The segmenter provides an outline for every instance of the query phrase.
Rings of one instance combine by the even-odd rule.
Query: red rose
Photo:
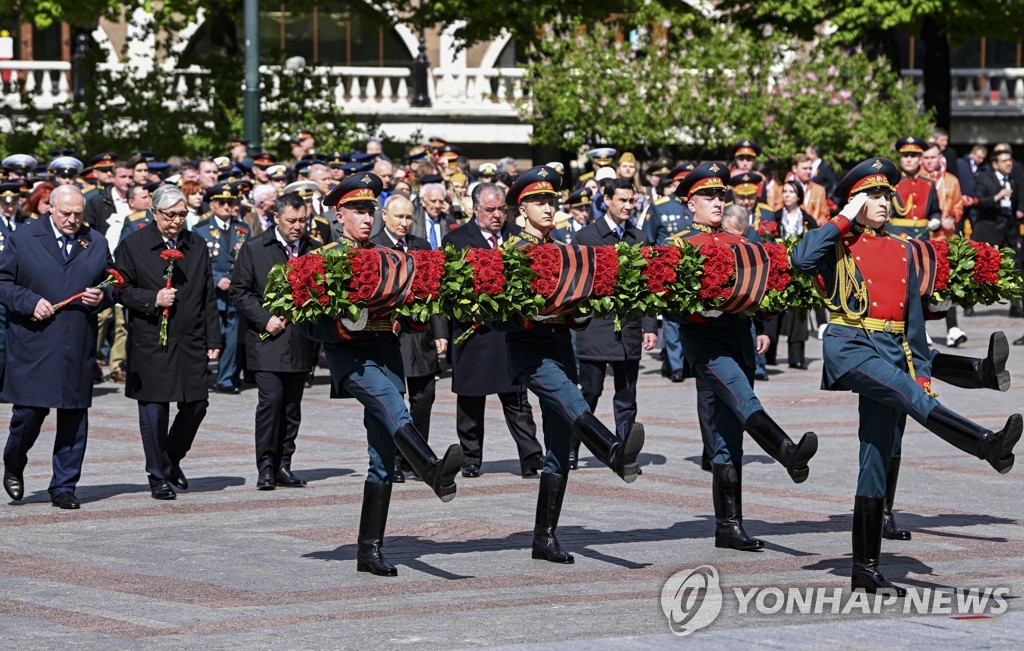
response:
[[[765,244],[763,246],[769,257],[769,272],[767,282],[767,290],[781,291],[786,289],[790,283],[791,279],[789,272],[790,267],[787,249],[784,244]]]
[[[502,250],[498,248],[492,249],[480,249],[468,250],[465,260],[473,268],[473,291],[478,294],[485,294],[489,296],[495,296],[501,294],[505,288],[506,279],[503,272],[503,263]]]

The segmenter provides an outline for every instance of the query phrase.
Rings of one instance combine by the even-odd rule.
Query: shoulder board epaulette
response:
[[[569,216],[562,216],[556,215],[556,219],[554,223],[554,228],[559,229],[564,229],[568,226],[570,218]]]
[[[504,242],[509,245],[514,245],[520,242],[524,239],[518,235],[510,235]]]
[[[321,250],[325,250],[324,251],[333,249],[339,246],[340,245],[336,242],[331,242],[326,244],[321,247]]]
[[[199,221],[194,225],[193,229],[201,227],[205,227],[209,225],[212,219],[211,217],[205,217]]]
[[[327,219],[320,215],[314,215],[313,220],[319,222],[330,225],[330,223]]]
[[[693,232],[689,229],[684,229],[671,236],[667,240],[667,242],[678,243],[684,239]]]
[[[661,196],[654,200],[653,205],[658,206],[671,201],[671,197],[666,195],[667,196]]]
[[[138,211],[129,215],[128,219],[133,222],[141,220],[147,218],[149,212],[144,210],[142,211]]]

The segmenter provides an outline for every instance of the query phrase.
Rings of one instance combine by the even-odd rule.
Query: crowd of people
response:
[[[445,502],[456,497],[456,479],[481,475],[487,397],[497,394],[517,449],[523,478],[540,478],[533,558],[571,564],[555,535],[569,473],[578,467],[580,442],[627,484],[643,472],[636,461],[645,441],[635,398],[641,358],[661,344],[662,374],[675,383],[694,377],[704,450],[702,467],[712,474],[717,546],[745,551],[764,547],[743,529],[741,474],[744,431],[798,482],[807,481],[818,438],[811,431],[794,440],[769,416],[754,392],[755,379],[767,380],[782,335],[787,338],[789,368],[807,371],[805,343],[813,331],[824,340],[823,389],[853,391],[861,395],[861,467],[854,518],[854,587],[895,589],[878,571],[880,538],[909,539],[891,516],[907,414],[943,439],[1006,473],[1022,428],[1019,414],[994,433],[941,406],[931,394],[932,377],[965,388],[1007,390],[1006,338],[993,333],[987,358],[971,359],[931,350],[923,325],[924,316],[946,319],[948,348],[966,341],[953,306],[923,303],[907,241],[964,236],[1017,250],[1020,265],[1024,172],[1005,143],[958,158],[940,130],[929,140],[907,135],[894,144],[898,163],[876,157],[838,175],[815,145],[794,153],[787,169],[773,169],[756,142],[741,139],[729,149],[729,163],[656,159],[642,163],[631,153],[600,146],[579,167],[556,162],[520,170],[512,158],[472,166],[455,145],[436,139],[392,161],[374,139],[359,152],[319,152],[309,132],[294,137],[289,165],[266,152],[250,153],[245,140],[231,142],[228,156],[169,164],[142,150],[126,158],[105,151],[84,162],[71,150],[54,150],[44,166],[28,153],[9,156],[0,164],[0,300],[6,360],[1,398],[13,404],[2,482],[11,499],[23,499],[26,458],[50,409],[58,410],[50,495],[54,506],[76,510],[93,382],[125,383],[125,396],[138,401],[139,426],[152,498],[167,501],[189,487],[182,465],[206,415],[209,388],[230,396],[240,393],[246,378],[258,387],[254,437],[258,490],[306,485],[291,469],[301,423],[301,401],[319,362],[330,370],[332,398],[355,398],[365,407],[369,457],[358,543],[358,570],[387,576],[398,572],[381,554],[392,484],[421,479]],[[369,248],[411,250],[518,247],[550,243],[571,247],[715,242],[740,247],[777,237],[802,240],[793,253],[794,266],[824,279],[825,289],[844,284],[864,291],[826,299],[826,310],[764,318],[714,312],[615,322],[559,316],[534,323],[471,323],[437,317],[424,324],[378,312],[329,323],[293,324],[267,310],[262,299],[271,268],[317,250]],[[442,364],[451,364],[458,440],[437,456],[428,443],[431,411]],[[613,427],[594,417],[609,369],[613,377]],[[539,439],[530,393],[538,399],[544,445]],[[1020,303],[1010,306],[1011,316],[1024,316]],[[56,303],[85,289],[77,301]],[[474,336],[454,344],[470,328]]]

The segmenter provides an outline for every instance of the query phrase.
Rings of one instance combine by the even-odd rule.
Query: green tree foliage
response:
[[[674,146],[696,157],[720,156],[735,139],[749,136],[762,144],[768,157],[784,162],[810,144],[818,144],[838,162],[848,163],[889,152],[899,135],[929,132],[928,120],[919,115],[913,93],[893,72],[861,51],[844,49],[826,40],[813,45],[780,32],[755,30],[689,13],[639,23],[640,28],[655,36],[617,42],[615,37],[631,31],[629,23],[589,26],[585,31],[574,25],[548,33],[535,47],[528,70],[529,100],[522,105],[523,115],[533,123],[535,142],[574,149],[599,143],[650,150]]]

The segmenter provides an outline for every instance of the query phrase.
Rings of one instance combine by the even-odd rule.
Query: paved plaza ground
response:
[[[743,615],[733,589],[842,589],[844,604],[849,597],[851,518],[857,467],[857,400],[852,394],[820,392],[820,344],[810,341],[811,371],[788,370],[784,363],[756,388],[769,413],[795,437],[814,429],[821,440],[808,482],[797,485],[749,439],[746,443],[744,507],[747,532],[767,541],[763,553],[715,549],[709,473],[701,472],[693,380],[674,385],[660,376],[656,360],[645,358],[640,379],[640,418],[647,430],[643,476],[628,486],[589,456],[570,478],[558,537],[577,563],[558,566],[529,558],[538,481],[519,478],[514,446],[493,399],[481,478],[460,480],[457,499],[444,505],[420,482],[396,486],[385,541],[386,557],[400,568],[396,579],[355,572],[355,543],[366,458],[362,411],[355,401],[330,400],[326,370],[307,394],[294,469],[310,486],[257,493],[252,428],[257,393],[251,386],[239,396],[212,395],[209,414],[183,467],[192,485],[173,502],[157,502],[149,496],[134,401],[124,398],[122,385],[97,386],[77,512],[52,508],[47,493],[53,414],[30,457],[25,501],[0,504],[0,631],[9,648],[145,649],[370,649],[507,647],[541,649],[647,649],[687,643],[724,648],[783,647],[1018,647],[1024,634],[1024,508],[1024,463],[1003,477],[912,423],[908,426],[896,509],[900,524],[914,533],[911,542],[883,542],[883,569],[889,578],[907,587],[939,589],[1004,588],[1006,611],[985,619],[954,619],[950,613],[904,614],[899,605],[874,613],[759,613],[753,603]],[[721,614],[713,623],[683,639],[672,634],[661,604],[662,587],[673,574],[706,565],[715,568],[723,591]],[[1012,347],[1009,367],[1016,381],[1008,393],[963,390],[935,383],[944,403],[994,429],[1024,403],[1024,348]],[[970,336],[962,354],[983,355],[988,333],[1000,327],[1014,340],[1024,329],[1024,320],[1008,319],[1005,307],[992,307],[960,322]],[[439,383],[430,439],[436,449],[454,442],[455,401],[446,378]],[[610,421],[610,384],[597,415]],[[936,344],[945,339],[943,322],[928,325]],[[0,422],[7,423],[11,406],[0,404]]]

